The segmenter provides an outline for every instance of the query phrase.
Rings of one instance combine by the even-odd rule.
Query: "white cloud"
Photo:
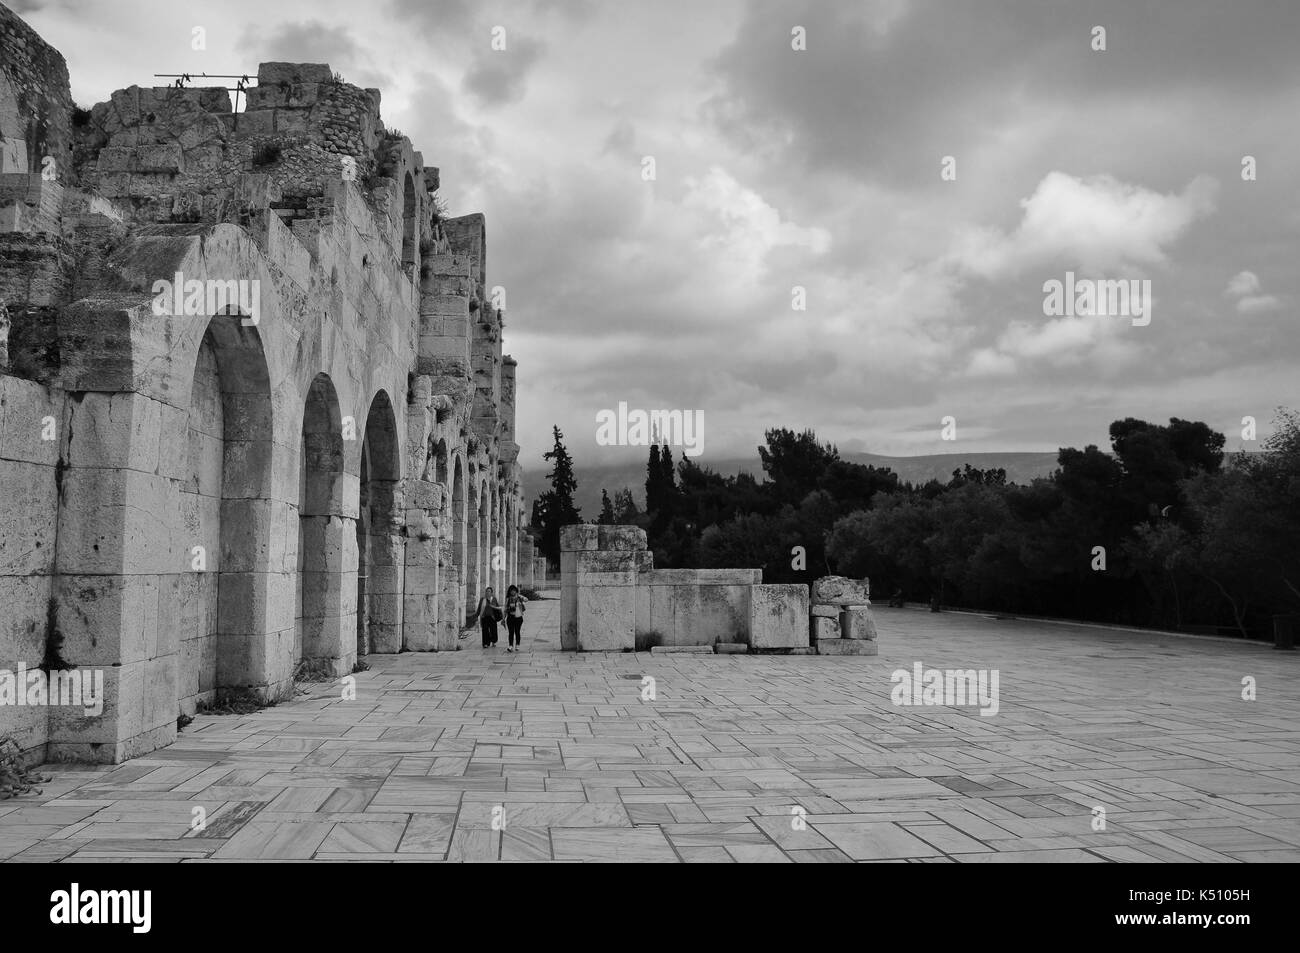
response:
[[[1233,277],[1225,290],[1225,294],[1232,297],[1242,297],[1257,293],[1261,286],[1258,276],[1251,271],[1243,270]]]
[[[1240,299],[1236,304],[1237,312],[1243,314],[1255,314],[1275,310],[1281,307],[1281,300],[1274,295],[1252,295]]]
[[[957,267],[988,280],[1015,275],[1035,267],[1062,264],[1098,277],[1166,262],[1165,248],[1182,236],[1193,222],[1214,212],[1217,183],[1207,175],[1194,178],[1180,194],[1166,195],[1104,175],[1080,178],[1056,170],[1044,176],[1031,196],[1021,200],[1022,220],[1010,234],[991,227],[960,229],[952,256]]]
[[[1230,280],[1224,294],[1228,296],[1237,298],[1235,309],[1239,314],[1257,314],[1279,309],[1282,303],[1278,297],[1270,294],[1260,294],[1262,287],[1260,280],[1256,274],[1244,269]]]

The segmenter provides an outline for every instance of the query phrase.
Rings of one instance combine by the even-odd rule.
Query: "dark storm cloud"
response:
[[[376,69],[376,63],[345,27],[326,24],[315,20],[279,24],[267,33],[262,27],[247,27],[243,35],[243,46],[255,52],[262,61],[306,62],[327,63],[337,72],[349,71],[345,79],[363,86],[382,86],[386,78],[384,73]]]
[[[494,50],[486,45],[476,50],[473,61],[464,78],[463,88],[474,95],[480,103],[493,106],[517,102],[525,96],[528,73],[541,56],[542,48],[534,41],[511,39],[507,48],[503,50]]]
[[[714,64],[725,88],[710,104],[711,116],[744,147],[778,140],[806,165],[902,185],[931,180],[938,156],[969,150],[997,135],[1025,106],[1069,110],[1083,101],[1113,98],[1129,102],[1168,95],[1172,90],[1260,91],[1294,82],[1300,73],[1294,42],[1300,34],[1300,4],[1265,2],[1225,4],[1210,0],[1156,5],[1114,0],[1086,5],[1057,0],[1016,0],[999,4],[920,1],[913,3],[783,3],[761,0],[750,5],[734,39]],[[791,51],[791,29],[797,24],[806,28],[808,52]],[[1106,27],[1107,52],[1091,51],[1092,26]]]

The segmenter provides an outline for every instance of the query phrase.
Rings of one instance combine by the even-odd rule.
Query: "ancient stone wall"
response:
[[[455,650],[460,629],[481,588],[522,579],[535,558],[520,533],[524,496],[513,431],[514,361],[502,353],[502,315],[487,303],[486,226],[481,214],[443,220],[435,204],[439,172],[379,117],[379,93],[343,83],[325,64],[262,64],[244,111],[234,112],[227,89],[130,87],[73,121],[61,59],[6,11],[0,36],[22,36],[30,63],[44,64],[45,99],[17,98],[44,149],[69,144],[70,163],[54,178],[19,171],[0,173],[0,270],[0,304],[10,327],[0,352],[0,491],[21,503],[22,516],[0,520],[0,601],[15,609],[0,621],[0,671],[43,662],[103,671],[107,698],[101,715],[50,707],[45,717],[0,705],[0,735],[12,734],[33,756],[115,762],[174,740],[179,716],[233,696],[266,701],[290,695],[295,674],[347,675],[363,653]]]
[[[0,4],[0,172],[39,172],[48,165],[44,160],[49,156],[60,170],[71,170],[71,145],[74,109],[70,93],[67,67],[63,57],[39,37],[25,22],[6,7]]]
[[[654,569],[644,530],[637,527],[581,524],[561,528],[561,648],[582,651],[664,651],[709,649],[719,653],[746,652],[871,656],[877,654],[876,629],[870,611],[868,582],[829,576],[815,581],[811,590],[804,584],[763,584],[759,569]]]

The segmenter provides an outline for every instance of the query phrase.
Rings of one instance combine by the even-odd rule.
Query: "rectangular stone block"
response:
[[[606,586],[630,587],[637,585],[637,574],[630,570],[626,571],[592,572],[580,570],[574,574],[575,581],[579,588]]]
[[[750,594],[749,644],[753,648],[789,648],[809,645],[808,610],[808,586],[799,584],[761,584],[751,587]]]
[[[573,568],[579,573],[635,573],[637,566],[636,553],[631,551],[600,551],[587,550],[573,552]]]
[[[63,424],[62,398],[39,383],[0,374],[0,459],[47,465],[52,468],[58,463]],[[80,465],[106,465],[83,460]]]
[[[839,616],[842,638],[854,640],[875,640],[877,636],[876,628],[869,607],[852,607],[844,610]]]
[[[647,537],[644,529],[636,526],[624,525],[598,525],[598,545],[601,550],[620,551],[638,551],[647,549]]]
[[[841,631],[839,619],[815,616],[811,620],[811,637],[813,641],[830,640],[841,638]]]
[[[599,550],[599,527],[595,524],[576,524],[562,527],[560,533],[560,547],[562,552],[566,551]]]
[[[811,615],[816,617],[833,618],[838,618],[841,610],[840,606],[833,604],[813,604],[811,611]]]
[[[878,655],[878,647],[875,641],[845,639],[841,638],[821,640],[816,643],[816,647],[818,655],[835,655],[874,656]]]
[[[717,643],[712,647],[715,654],[746,654],[749,650],[749,646],[742,643]]]
[[[623,651],[635,648],[635,586],[594,586],[578,588],[576,594],[576,642],[579,651]]]
[[[6,517],[0,520],[0,574],[18,576],[50,573],[54,566],[56,553],[58,495],[55,467],[0,459],[0,484],[4,489]]]
[[[659,569],[640,573],[637,585],[660,586],[749,586],[761,584],[762,569]]]
[[[560,637],[561,649],[567,651],[577,650],[578,644],[577,636],[578,630],[578,589],[575,578],[570,576],[563,579],[560,589],[561,628]]]

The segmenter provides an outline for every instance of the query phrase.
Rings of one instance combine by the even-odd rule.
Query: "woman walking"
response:
[[[508,588],[506,602],[506,623],[508,631],[508,652],[518,651],[520,646],[523,615],[526,610],[527,599],[520,593],[518,586],[512,585]]]
[[[482,635],[482,647],[495,646],[498,638],[497,624],[502,616],[502,611],[491,587],[487,587],[479,602],[475,613],[474,620],[480,622]]]

